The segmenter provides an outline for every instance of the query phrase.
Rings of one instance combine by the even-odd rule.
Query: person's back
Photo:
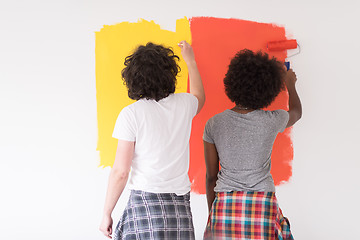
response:
[[[282,132],[285,128],[288,120],[288,113],[283,110],[271,111],[257,110],[244,114],[238,113],[232,110],[228,109],[210,118],[205,128],[204,141],[215,144],[218,154],[221,167],[215,189],[216,192],[243,191],[260,191],[271,192],[275,191],[273,179],[270,173],[272,147],[278,132]]]
[[[204,132],[204,150],[206,165],[206,181],[208,205],[210,214],[204,237],[210,239],[292,239],[289,222],[282,214],[277,202],[274,183],[270,172],[272,147],[278,133],[283,131],[287,127],[292,126],[301,116],[301,104],[295,89],[296,75],[290,70],[285,74],[283,66],[274,59],[269,59],[267,54],[255,53],[246,49],[236,54],[229,65],[229,69],[224,79],[225,91],[230,100],[236,104],[234,108],[225,110],[208,120]],[[280,110],[272,111],[260,110],[271,104],[284,86],[284,77],[289,93],[289,111]]]
[[[158,101],[141,99],[123,109],[114,130],[113,136],[120,139],[136,140],[131,175],[128,185],[129,189],[146,191],[156,193],[175,193],[179,195],[186,194],[190,189],[190,183],[188,175],[189,157],[189,141],[191,129],[191,121],[196,114],[198,107],[197,98],[191,94],[187,93],[180,93],[176,94],[171,94],[167,97]],[[128,126],[133,126],[127,133],[121,128],[124,128],[125,119],[129,122]]]

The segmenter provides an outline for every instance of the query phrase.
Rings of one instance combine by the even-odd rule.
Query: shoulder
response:
[[[226,120],[227,116],[226,111],[219,113],[215,115],[209,119],[208,120],[206,124],[209,125],[214,125],[219,123],[225,120]]]
[[[178,104],[179,103],[185,107],[185,108],[189,110],[186,111],[190,112],[192,117],[193,117],[197,114],[198,106],[199,103],[197,98],[193,95],[189,93],[175,93],[177,94],[172,94],[171,98],[172,96]]]
[[[137,108],[142,104],[139,104],[139,101],[137,101],[133,103],[126,106],[121,110],[120,114],[132,114],[136,108]]]
[[[147,100],[143,100],[141,99],[137,101],[126,106],[120,111],[119,116],[119,117],[126,118],[132,121],[133,121],[143,114],[146,110],[150,110],[150,112],[152,108],[152,104],[147,103]]]
[[[126,106],[119,112],[117,119],[117,123],[123,122],[121,123],[128,122],[132,122],[134,118],[134,106],[130,105]]]
[[[226,122],[226,111],[219,113],[215,115],[209,119],[208,120],[205,125],[203,137],[203,140],[210,143],[214,143],[215,141],[216,136],[218,136],[221,131],[221,126],[225,125],[223,123],[225,120]]]
[[[151,108],[155,103],[155,100],[140,99],[130,104],[125,107],[124,107],[122,111],[124,111],[130,113],[136,114],[138,112],[142,112],[144,108],[145,109]]]
[[[284,110],[280,109],[279,110],[275,110],[271,111],[267,110],[260,110],[260,114],[261,114],[269,118],[284,118],[288,117],[288,112]]]
[[[284,131],[284,130],[289,119],[289,114],[287,111],[280,109],[279,110],[269,111],[264,111],[264,114],[266,114],[268,121],[266,121],[270,124],[274,124],[272,125],[280,131],[280,132]]]
[[[196,102],[198,101],[196,97],[192,94],[188,93],[176,93],[171,95],[168,97],[173,97],[175,99],[179,99],[192,101],[196,101]]]

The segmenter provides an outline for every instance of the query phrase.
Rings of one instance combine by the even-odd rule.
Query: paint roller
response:
[[[295,39],[289,39],[291,40],[274,41],[268,42],[267,45],[267,50],[270,51],[282,51],[292,49],[298,49],[298,52],[287,57],[287,59],[300,53],[300,46]],[[289,61],[285,61],[285,65],[287,69],[288,71],[290,67],[290,63]]]

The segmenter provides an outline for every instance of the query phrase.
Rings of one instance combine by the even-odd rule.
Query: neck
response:
[[[236,105],[234,108],[234,109],[243,110],[248,110],[251,108],[247,108],[240,105]]]
[[[237,105],[230,110],[232,110],[239,113],[246,113],[254,111],[253,109],[247,108],[240,105]]]

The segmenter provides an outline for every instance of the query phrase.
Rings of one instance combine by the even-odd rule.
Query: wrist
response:
[[[191,60],[191,61],[186,62],[188,68],[198,67],[197,66],[196,61],[195,60]]]
[[[107,211],[104,211],[103,216],[105,219],[107,217],[111,217],[111,212]]]

